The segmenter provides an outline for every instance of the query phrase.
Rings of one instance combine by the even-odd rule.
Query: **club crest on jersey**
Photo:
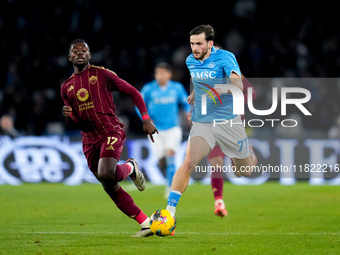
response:
[[[89,79],[90,84],[94,85],[97,81],[99,79],[95,76],[91,76]]]
[[[213,62],[212,62],[208,64],[208,67],[211,68],[215,67],[215,63]]]
[[[82,88],[78,90],[76,96],[77,94],[77,98],[81,101],[83,102],[86,101],[89,97],[89,92],[84,88]]]

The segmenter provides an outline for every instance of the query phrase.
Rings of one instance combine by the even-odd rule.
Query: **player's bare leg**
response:
[[[117,160],[114,158],[101,158],[99,161],[98,168],[96,176],[100,182],[101,182],[105,191],[109,194],[109,193],[117,191],[119,189],[119,185],[115,185],[117,184],[115,173],[116,175],[116,170]]]
[[[171,187],[168,199],[168,204],[167,208],[174,216],[175,212],[175,208],[177,204],[180,197],[186,189],[188,185],[192,171],[194,170],[196,166],[203,158],[205,156],[210,152],[210,148],[207,142],[201,137],[193,137],[188,141],[185,158],[182,164],[177,171],[174,176]]]
[[[181,194],[185,191],[188,185],[190,178],[191,173],[195,168],[200,161],[210,152],[210,148],[207,142],[201,137],[197,136],[192,138],[188,141],[186,152],[184,160],[182,164],[176,172],[172,181],[171,190],[179,191]]]
[[[235,174],[239,177],[243,175],[243,176],[248,177],[251,175],[253,168],[253,166],[256,166],[257,162],[257,158],[253,150],[251,145],[250,144],[250,149],[251,153],[250,154],[247,158],[241,159],[234,158],[232,159],[236,168],[236,170]]]

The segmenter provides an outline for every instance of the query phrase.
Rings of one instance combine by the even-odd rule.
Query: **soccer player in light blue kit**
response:
[[[179,124],[179,105],[183,108],[188,115],[190,111],[190,105],[187,104],[188,95],[184,87],[181,83],[171,80],[172,69],[169,63],[161,62],[155,66],[155,80],[148,83],[142,88],[141,92],[149,113],[150,118],[152,119],[159,132],[158,136],[154,136],[154,143],[151,143],[152,150],[156,155],[159,161],[159,166],[164,169],[166,165],[166,176],[167,182],[165,196],[167,198],[172,180],[176,170],[175,163],[175,154],[181,145],[182,137],[182,130]]]
[[[184,161],[174,176],[168,198],[168,204],[166,209],[174,216],[176,211],[176,206],[182,194],[187,188],[191,173],[204,156],[205,156],[218,144],[224,154],[230,157],[233,161],[236,168],[235,175],[251,176],[251,167],[257,165],[257,159],[251,147],[248,142],[248,138],[241,120],[240,115],[233,115],[233,98],[229,89],[224,87],[214,88],[217,84],[226,84],[235,86],[243,91],[243,86],[240,69],[234,55],[230,52],[214,48],[214,29],[209,25],[201,25],[190,31],[190,42],[192,54],[188,56],[186,63],[191,75],[192,80],[194,87],[194,93],[188,97],[188,103],[194,102],[194,107],[192,115],[193,124],[191,130]],[[214,125],[214,120],[231,120],[234,124]]]

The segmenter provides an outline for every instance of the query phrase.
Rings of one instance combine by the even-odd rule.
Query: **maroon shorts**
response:
[[[126,139],[125,132],[121,129],[109,132],[95,139],[90,139],[89,137],[83,138],[83,152],[87,160],[90,171],[95,171],[98,164],[100,158],[107,157],[111,157],[116,159],[119,161],[123,148],[123,144]]]
[[[212,160],[211,159],[219,156],[223,158],[224,158],[225,155],[224,154],[220,148],[219,145],[216,145],[207,156],[208,160]]]

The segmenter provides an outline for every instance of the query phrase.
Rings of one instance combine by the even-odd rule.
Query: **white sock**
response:
[[[150,218],[149,217],[139,225],[143,228],[149,228],[150,225],[149,224]]]
[[[134,169],[134,165],[130,162],[126,163],[130,166],[131,166],[131,169],[129,175],[131,175]]]
[[[168,210],[172,216],[173,218],[175,215],[176,211],[176,207],[168,205],[167,204],[166,210]]]
[[[223,199],[219,199],[215,200],[215,205],[220,204],[225,205]]]

